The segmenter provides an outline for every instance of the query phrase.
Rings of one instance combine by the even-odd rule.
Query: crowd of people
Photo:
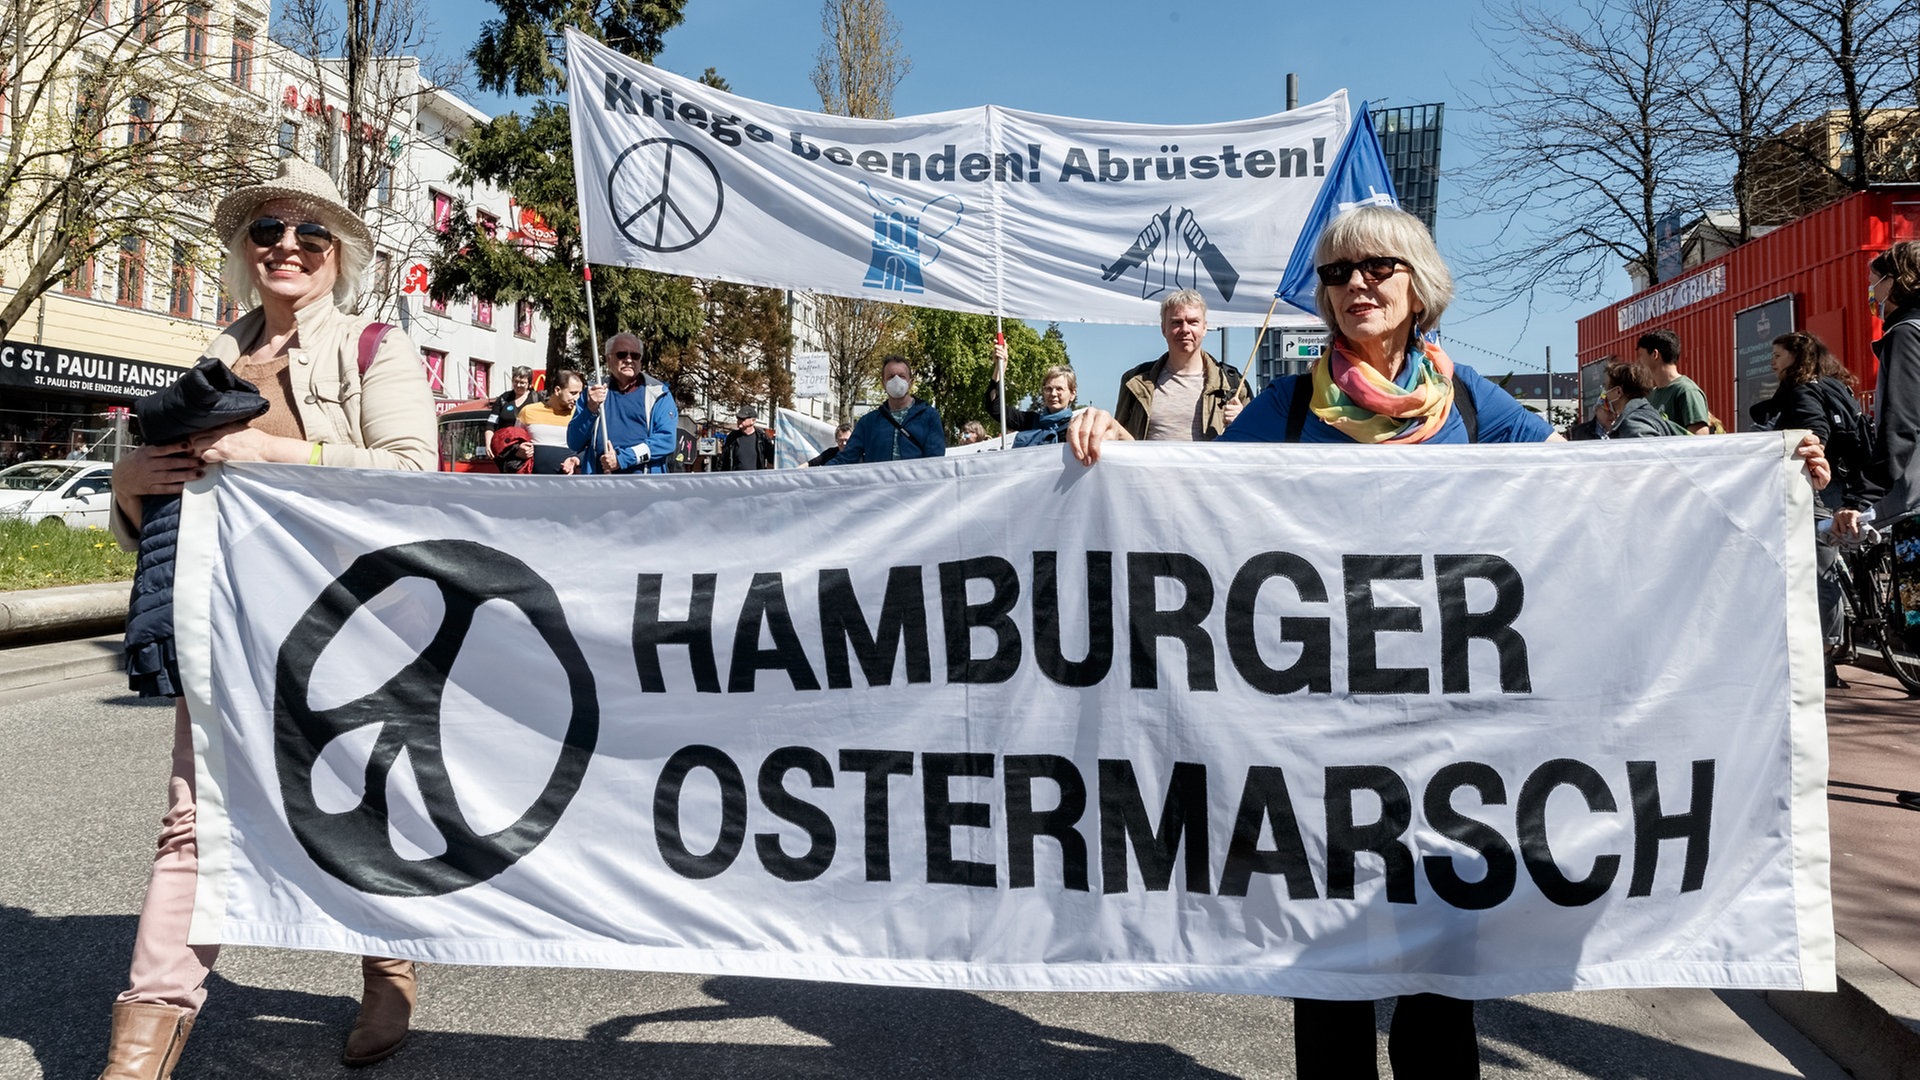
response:
[[[188,944],[197,863],[193,741],[171,640],[171,525],[177,495],[211,463],[245,460],[429,471],[436,463],[434,410],[416,346],[402,333],[346,309],[372,259],[371,234],[323,171],[294,157],[275,180],[234,191],[215,210],[215,228],[228,246],[227,292],[252,309],[218,336],[193,374],[200,392],[160,394],[141,414],[167,436],[150,441],[115,466],[113,533],[142,556],[136,579],[139,634],[129,633],[130,678],[141,693],[176,699],[168,805],[136,934],[128,987],[113,1005],[109,1062],[101,1080],[153,1080],[169,1075],[203,1003],[218,947]],[[1389,444],[1558,442],[1549,424],[1433,342],[1431,334],[1453,297],[1452,275],[1417,217],[1371,205],[1338,216],[1318,239],[1316,302],[1336,330],[1329,350],[1309,374],[1282,377],[1255,397],[1240,371],[1206,353],[1207,303],[1197,291],[1174,292],[1160,306],[1164,353],[1124,374],[1114,410],[1073,408],[1078,382],[1070,367],[1048,368],[1036,407],[1006,413],[1017,446],[1063,441],[1082,465],[1095,466],[1103,445],[1119,440]],[[644,475],[666,471],[687,449],[670,389],[645,370],[642,341],[623,332],[605,342],[608,382],[590,384],[579,371],[560,371],[542,396],[523,367],[494,406],[493,450],[507,472]],[[1920,243],[1903,243],[1874,261],[1873,291],[1884,317],[1876,436],[1866,465],[1843,464],[1830,503],[1835,534],[1850,535],[1868,521],[1889,522],[1916,509],[1920,472],[1911,467],[1920,430]],[[1641,363],[1610,370],[1596,438],[1672,435],[1710,429],[1704,395],[1674,369],[1679,343],[1657,334],[1643,338]],[[936,408],[915,396],[913,364],[894,355],[881,366],[885,402],[847,425],[808,468],[943,456],[947,435]],[[1798,451],[1816,488],[1826,484],[1845,379],[1823,347],[1804,334],[1775,342],[1782,384],[1762,421],[1816,432]],[[1392,1019],[1388,1054],[1401,1076],[1476,1077],[1479,1057],[1472,1002],[1426,993],[1401,999]],[[1373,1003],[1301,1000],[1294,1006],[1298,1075],[1308,1078],[1374,1075]],[[365,956],[361,1010],[343,1046],[342,1063],[362,1067],[391,1055],[405,1042],[415,1001],[412,963]],[[716,454],[721,470],[771,468],[774,436],[747,407]],[[998,414],[1008,352],[997,343],[986,405]]]

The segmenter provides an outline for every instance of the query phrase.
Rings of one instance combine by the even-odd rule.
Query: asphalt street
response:
[[[335,1061],[356,1007],[357,963],[336,954],[237,948],[225,951],[176,1077],[563,1078],[672,1077],[676,1080],[839,1077],[932,1078],[1281,1078],[1291,1076],[1290,1005],[1285,1000],[1196,994],[994,994],[630,972],[439,966],[424,970],[414,1038],[401,1054],[370,1070],[346,1070]],[[101,1066],[112,999],[123,981],[164,790],[171,706],[132,698],[111,674],[0,693],[0,845],[0,1078],[92,1078]],[[1538,995],[1480,1005],[1484,1075],[1490,1078],[1841,1078],[1846,1075],[1751,993],[1647,991]]]

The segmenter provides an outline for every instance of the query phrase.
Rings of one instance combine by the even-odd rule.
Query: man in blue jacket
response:
[[[678,407],[665,383],[641,372],[642,344],[636,336],[624,332],[613,335],[607,342],[607,362],[612,384],[589,387],[584,397],[586,410],[576,411],[568,427],[568,444],[597,473],[664,473],[677,445]]]
[[[882,362],[882,376],[887,400],[883,405],[870,411],[858,420],[844,448],[826,464],[832,466],[866,462],[879,462],[945,456],[945,428],[934,406],[911,397],[913,374],[910,364],[903,356],[891,355]]]

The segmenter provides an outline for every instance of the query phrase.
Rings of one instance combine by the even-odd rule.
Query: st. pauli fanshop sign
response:
[[[176,591],[183,668],[198,736],[200,881],[192,940],[327,949],[461,963],[614,967],[976,988],[1181,989],[1342,998],[1434,991],[1473,998],[1596,986],[1832,987],[1833,939],[1826,873],[1825,750],[1808,488],[1784,435],[1562,447],[1115,446],[1090,470],[1053,448],[849,468],[647,478],[482,478],[261,465],[218,469],[188,494]],[[754,530],[714,529],[749,505]]]
[[[571,128],[583,240],[589,261],[749,284],[1017,317],[1157,324],[1159,300],[1179,289],[1199,290],[1214,325],[1260,325],[1350,123],[1346,91],[1285,113],[1234,122],[1167,126],[1062,118],[989,105],[891,120],[866,120],[791,109],[743,98],[632,60],[572,31],[567,38]]]
[[[177,366],[23,342],[7,341],[0,343],[0,386],[35,390],[73,392],[105,397],[136,398],[147,396],[169,386],[185,369]]]

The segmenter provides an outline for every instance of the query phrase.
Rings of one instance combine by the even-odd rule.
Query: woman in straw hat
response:
[[[230,424],[163,445],[144,445],[115,466],[113,531],[124,547],[134,548],[146,496],[176,495],[211,462],[266,462],[424,470],[436,465],[436,431],[431,396],[416,347],[404,335],[342,310],[357,294],[372,257],[372,233],[346,205],[327,173],[298,159],[287,159],[275,180],[234,191],[216,209],[213,228],[229,247],[223,280],[231,297],[251,310],[212,342],[206,352],[258,387],[272,407],[250,421]],[[219,947],[187,944],[196,880],[194,755],[189,720],[169,651],[141,691],[176,696],[170,794],[135,942],[129,987],[114,1003],[109,1060],[100,1080],[166,1080],[206,995],[204,984]],[[401,1048],[415,999],[410,961],[363,958],[363,1005],[342,1057],[349,1067],[371,1064]]]

